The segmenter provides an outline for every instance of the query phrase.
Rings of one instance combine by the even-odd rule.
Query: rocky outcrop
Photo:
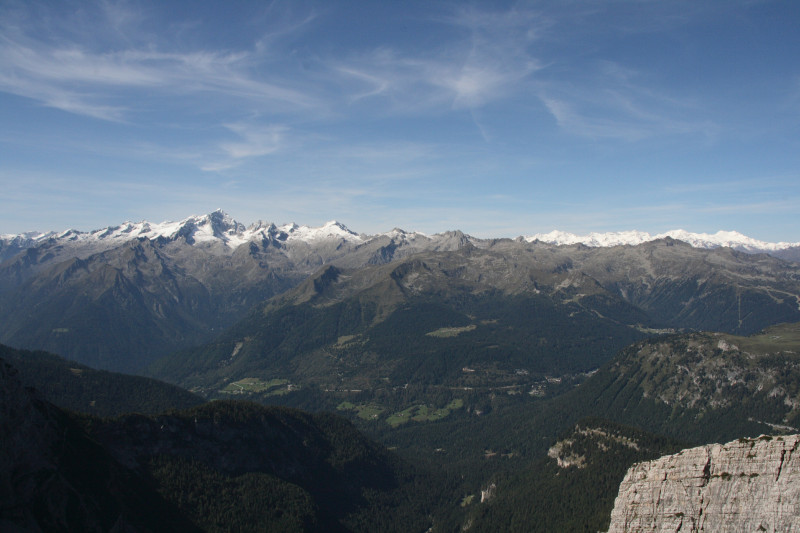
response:
[[[621,484],[611,517],[609,533],[634,532],[736,532],[749,531],[784,532],[800,530],[800,435],[774,437],[764,436],[753,439],[742,439],[722,445],[714,444],[684,450],[676,454],[637,464],[630,468]]]

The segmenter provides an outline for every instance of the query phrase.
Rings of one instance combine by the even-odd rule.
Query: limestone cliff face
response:
[[[742,439],[722,445],[716,444],[683,450],[677,454],[637,464],[630,468],[621,484],[611,517],[609,533],[658,532],[755,532],[759,531],[774,532],[800,531],[800,435],[777,437],[764,436],[754,439]]]

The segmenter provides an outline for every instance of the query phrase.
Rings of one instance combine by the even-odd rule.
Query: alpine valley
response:
[[[24,530],[159,530],[156,514],[175,527],[208,531],[381,530],[412,531],[595,531],[609,529],[614,500],[629,466],[686,448],[800,430],[800,243],[764,243],[733,232],[694,234],[679,230],[653,236],[639,232],[579,236],[557,232],[506,239],[480,239],[455,231],[429,235],[396,229],[379,235],[356,234],[335,221],[318,228],[258,222],[247,227],[218,211],[172,223],[128,223],[96,231],[4,235],[0,241],[0,339],[3,362],[3,481],[0,526]],[[100,482],[81,474],[84,468],[99,468]],[[113,488],[110,495],[98,489],[98,482]]]

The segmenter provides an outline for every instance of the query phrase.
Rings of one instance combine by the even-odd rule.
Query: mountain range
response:
[[[766,253],[787,259],[796,260],[800,257],[800,243],[779,242],[775,243],[762,241],[748,237],[736,231],[719,231],[713,234],[689,232],[681,229],[677,229],[654,235],[639,231],[632,231],[601,233],[591,233],[587,235],[578,235],[560,231],[538,234],[524,238],[530,242],[536,240],[558,245],[575,244],[582,244],[593,247],[605,247],[625,245],[636,245],[661,239],[669,238],[685,242],[697,248],[710,248],[726,247],[739,251],[750,253]]]
[[[759,254],[738,254],[731,248],[695,248],[668,237],[634,246],[596,247],[551,244],[535,239],[479,239],[454,231],[430,236],[396,229],[376,236],[359,235],[334,222],[319,228],[259,223],[246,227],[218,210],[203,217],[191,217],[177,223],[128,223],[88,233],[28,234],[3,238],[0,250],[0,341],[19,348],[47,350],[98,368],[136,372],[173,351],[208,342],[247,316],[253,307],[298,286],[324,267],[333,266],[348,280],[352,272],[366,269],[356,277],[363,286],[376,276],[393,274],[376,266],[405,262],[421,254],[440,256],[447,262],[460,253],[469,264],[439,270],[438,279],[459,279],[459,267],[470,273],[471,292],[499,291],[504,294],[539,294],[563,303],[588,307],[598,318],[606,312],[587,303],[599,299],[626,307],[628,313],[649,315],[615,321],[629,326],[668,327],[704,327],[742,333],[755,331],[778,320],[796,320],[797,265]],[[730,302],[717,318],[702,311],[714,297]],[[774,246],[770,253],[791,253],[795,248]],[[421,271],[413,261],[403,268]],[[351,282],[345,292],[351,293],[358,288]],[[659,243],[670,243],[670,254]],[[407,286],[399,292],[410,294]]]
[[[231,251],[243,244],[257,240],[300,241],[309,243],[326,239],[340,240],[356,244],[362,244],[385,237],[403,240],[438,240],[449,233],[429,235],[397,229],[375,235],[357,234],[335,220],[320,227],[301,226],[294,223],[279,225],[260,221],[246,226],[232,218],[221,209],[203,216],[191,216],[176,222],[124,222],[120,225],[84,232],[74,230],[38,232],[0,235],[0,260],[4,260],[23,250],[35,247],[46,241],[70,242],[70,248],[80,256],[112,248],[128,240],[145,238],[167,240],[185,239],[189,243],[217,243],[225,245]],[[751,238],[735,231],[719,231],[715,234],[697,233],[677,229],[654,235],[637,230],[579,235],[558,230],[518,237],[529,242],[536,241],[559,245],[578,244],[594,247],[636,245],[669,237],[702,248],[726,247],[750,253],[767,253],[780,257],[797,260],[800,256],[800,242],[766,242]],[[467,236],[471,241],[481,240]]]
[[[758,243],[735,234],[650,236],[637,232],[579,237],[557,234],[482,240],[456,231],[432,235],[395,230],[374,236],[356,234],[337,222],[318,228],[260,223],[246,227],[219,211],[173,224],[129,223],[99,231],[4,237],[0,251],[0,343],[0,356],[19,368],[19,373],[0,363],[7,389],[0,406],[17,417],[0,432],[15,455],[5,463],[23,465],[3,481],[7,487],[31,479],[55,479],[60,490],[51,499],[35,485],[10,507],[15,525],[34,520],[30,504],[59,509],[78,498],[77,525],[121,523],[135,529],[154,528],[130,512],[149,504],[171,522],[212,532],[264,521],[282,529],[489,531],[497,530],[566,531],[607,529],[615,490],[631,464],[693,445],[796,430],[800,424],[800,368],[795,361],[800,345],[800,264],[788,259],[797,245]],[[80,471],[94,460],[98,456],[102,482],[112,488],[111,499]],[[145,375],[164,381],[100,371],[90,367]],[[57,511],[51,519],[61,524],[70,517]],[[64,413],[44,400],[83,414]],[[39,388],[42,398],[22,386]]]

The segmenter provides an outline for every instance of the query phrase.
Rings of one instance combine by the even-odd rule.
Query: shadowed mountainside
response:
[[[98,370],[64,359],[54,354],[14,349],[0,344],[0,356],[19,370],[17,376],[24,386],[35,388],[45,399],[63,409],[104,417],[115,416],[132,412],[153,414],[175,409],[187,408],[204,403],[204,399],[179,387],[149,378]]]
[[[113,419],[76,418],[40,399],[36,393],[22,386],[13,367],[0,359],[0,525],[4,530],[57,531],[162,531],[166,529],[185,531],[347,531],[360,530],[406,531],[427,529],[428,515],[441,497],[432,478],[420,475],[383,448],[362,436],[348,421],[331,414],[310,415],[296,410],[231,401],[216,402],[156,416],[126,415]]]

